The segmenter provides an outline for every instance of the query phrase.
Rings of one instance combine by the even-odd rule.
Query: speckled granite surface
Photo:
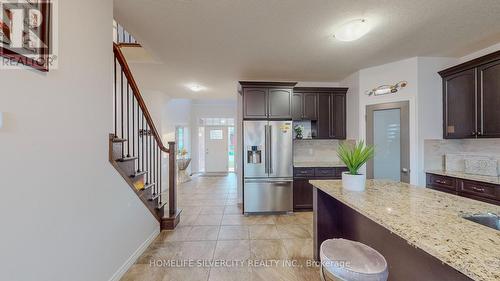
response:
[[[471,278],[475,280],[487,281],[500,280],[500,231],[489,228],[461,218],[462,215],[490,212],[500,214],[500,206],[485,203],[429,189],[391,181],[367,180],[367,189],[362,192],[354,192],[344,191],[340,180],[325,181],[319,180],[309,181],[318,188],[409,242],[410,244],[423,250]]]
[[[344,163],[340,162],[325,162],[317,161],[319,162],[309,161],[296,161],[298,162],[294,162],[293,166],[296,167],[346,167],[346,165]]]
[[[430,173],[440,175],[453,177],[463,179],[476,181],[488,183],[496,184],[500,185],[500,177],[486,176],[480,175],[468,174],[463,172],[455,171],[454,171],[432,170],[428,170],[427,173]]]

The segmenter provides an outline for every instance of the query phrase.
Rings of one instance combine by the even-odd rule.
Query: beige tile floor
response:
[[[183,210],[180,223],[174,231],[163,231],[124,276],[121,280],[130,281],[157,281],[187,281],[198,280],[223,281],[227,280],[272,281],[319,280],[318,268],[309,265],[308,260],[312,260],[312,213],[301,212],[290,215],[278,215],[244,216],[237,202],[236,176],[232,174],[225,177],[194,177],[192,181],[179,186],[179,205]],[[223,261],[234,262],[231,266],[221,266],[214,263]],[[177,262],[176,266],[165,264],[173,261]],[[189,260],[195,265],[190,267]],[[199,267],[200,262],[206,263]],[[150,264],[156,262],[156,267]]]

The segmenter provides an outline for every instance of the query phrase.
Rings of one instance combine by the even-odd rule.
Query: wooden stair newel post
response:
[[[177,176],[176,153],[176,147],[175,142],[169,142],[169,147],[168,151],[169,157],[169,169],[168,173],[169,179],[169,183],[168,214],[165,210],[163,217],[161,221],[161,230],[170,230],[175,229],[180,220],[180,214],[182,210],[177,208]]]

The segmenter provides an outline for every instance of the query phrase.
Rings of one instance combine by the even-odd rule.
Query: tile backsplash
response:
[[[325,162],[336,163],[340,161],[337,155],[337,150],[339,143],[344,141],[336,140],[294,140],[294,162]],[[346,140],[350,142],[350,140]]]
[[[424,166],[425,170],[442,170],[464,172],[481,175],[494,175],[495,170],[498,175],[500,172],[498,165],[500,158],[500,139],[465,139],[461,140],[424,140]]]
[[[312,126],[311,121],[294,121],[293,124],[294,128],[297,126],[301,126],[303,130],[302,134],[304,139],[311,139],[312,137]],[[296,138],[296,134],[294,130],[293,135],[294,140]]]

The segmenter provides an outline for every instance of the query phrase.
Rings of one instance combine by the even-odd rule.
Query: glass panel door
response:
[[[391,179],[397,181],[401,181],[401,167],[400,163],[401,155],[401,131],[400,108],[392,109],[374,111],[373,116],[373,129],[375,150],[374,165],[374,179]]]
[[[410,163],[409,120],[409,101],[398,102],[369,105],[366,108],[367,123],[366,130],[367,144],[375,145],[375,155],[374,159],[369,160],[367,164],[367,178],[372,179],[387,179],[409,183],[411,174]]]

